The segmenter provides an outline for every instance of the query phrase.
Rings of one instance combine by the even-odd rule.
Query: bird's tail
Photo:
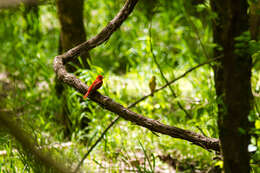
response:
[[[85,99],[88,97],[89,93],[88,91],[83,97]]]

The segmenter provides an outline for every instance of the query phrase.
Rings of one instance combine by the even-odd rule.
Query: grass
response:
[[[59,29],[55,5],[42,5],[40,9],[40,36],[28,35],[24,29],[24,21],[22,17],[22,9],[0,11],[0,53],[0,73],[6,77],[0,78],[0,94],[7,93],[7,97],[0,97],[1,103],[0,107],[13,111],[21,118],[21,123],[27,131],[36,139],[39,144],[51,146],[56,143],[64,143],[68,142],[64,137],[62,132],[63,128],[56,120],[57,113],[61,108],[61,100],[55,95],[54,74],[52,67],[52,62],[58,51],[58,43]],[[85,161],[82,170],[88,170],[88,172],[117,172],[129,170],[138,170],[138,172],[151,172],[172,170],[172,166],[179,172],[189,172],[194,169],[205,171],[214,166],[219,160],[212,160],[216,155],[186,141],[172,138],[164,135],[156,136],[146,129],[121,119],[105,136],[104,138]],[[104,75],[104,84],[100,91],[103,95],[107,95],[124,106],[128,105],[149,92],[148,82],[154,74],[157,78],[157,85],[160,86],[164,84],[149,52],[148,27],[150,22],[137,10],[111,38],[107,43],[91,51],[92,61],[92,71],[79,69],[76,73],[82,81],[86,81],[89,85],[99,73]],[[213,73],[210,67],[204,66],[177,82],[173,87],[178,96],[175,100],[168,88],[145,100],[131,110],[135,111],[150,118],[156,119],[163,123],[201,133],[199,126],[207,136],[218,137],[216,118],[216,103],[213,79]],[[75,167],[80,160],[101,133],[116,116],[88,100],[83,102],[81,96],[74,89],[67,87],[66,92],[68,105],[73,131],[71,138],[71,143],[70,147],[52,148],[51,153],[62,158],[65,164]],[[189,37],[187,25],[182,26],[182,15],[178,14],[171,25],[163,25],[169,23],[175,14],[167,15],[167,11],[155,16],[152,32],[154,36],[154,50],[168,80],[173,79],[201,61],[203,54],[198,50],[190,51],[195,44],[194,38],[187,41],[182,37]],[[0,128],[0,150],[6,151],[6,155],[0,155],[0,172],[36,172],[42,169],[39,165],[21,152],[21,147],[12,137],[7,135]],[[119,7],[108,2],[97,5],[91,1],[86,6],[85,14],[86,18],[91,17],[85,24],[88,28],[88,38],[96,34],[115,13]],[[194,117],[190,119],[175,105],[178,100],[191,112]],[[88,127],[84,129],[79,127],[79,121],[85,117],[92,119]],[[253,88],[259,88],[256,71],[253,80]],[[207,42],[211,39],[205,36],[204,40]],[[12,152],[16,148],[20,152]],[[171,40],[175,44],[168,44]],[[143,24],[138,24],[143,20]]]

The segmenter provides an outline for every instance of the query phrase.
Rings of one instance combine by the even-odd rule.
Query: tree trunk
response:
[[[83,22],[83,4],[84,6],[83,0],[57,0],[58,15],[61,27],[60,44],[60,48],[59,53],[62,53],[68,50],[85,41],[86,41],[86,35]],[[87,58],[90,58],[89,53],[87,53],[81,56],[83,64],[80,64],[80,62],[77,58],[73,63],[76,65],[82,68],[89,68],[89,66],[87,62]],[[76,70],[73,66],[69,65],[67,65],[68,70],[69,72],[73,72]]]
[[[86,35],[83,22],[83,10],[84,0],[57,0],[58,15],[61,28],[60,40],[59,41],[59,54],[60,54],[68,50],[85,41],[86,41]],[[72,127],[72,123],[69,117],[69,112],[67,102],[67,98],[64,92],[65,87],[56,77],[56,86],[55,86],[58,97],[62,99],[61,113],[62,114],[58,115],[58,120],[63,124],[64,128],[64,133],[65,137],[69,137],[72,131],[71,132]],[[73,60],[73,64],[66,64],[67,71],[72,73],[76,71],[76,66],[82,68],[90,68],[88,62],[87,64],[87,59],[90,57],[88,52],[77,59]],[[81,62],[80,59],[78,59],[81,58]]]
[[[260,28],[260,16],[258,12],[256,12],[260,10],[260,0],[259,1],[251,4],[250,11],[250,30],[252,38],[252,39],[257,40],[259,40]]]
[[[248,173],[250,172],[248,147],[250,141],[248,116],[251,109],[251,101],[252,97],[251,88],[251,71],[252,61],[247,47],[248,43],[246,35],[242,40],[236,40],[235,38],[242,35],[246,31],[249,29],[249,19],[247,13],[248,4],[246,0],[237,1],[235,0],[211,0],[211,6],[213,11],[217,13],[218,17],[213,23],[213,34],[214,42],[218,44],[219,47],[215,48],[214,52],[215,56],[224,55],[224,57],[220,60],[220,64],[214,67],[216,92],[218,99],[219,110],[218,114],[218,122],[222,153],[224,157],[224,169],[226,173],[232,173],[239,172]],[[243,47],[239,47],[242,43]]]

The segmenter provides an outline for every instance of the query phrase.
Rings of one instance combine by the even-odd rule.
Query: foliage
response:
[[[204,3],[195,5],[187,1],[177,0],[175,1],[154,1],[148,6],[140,3],[130,17],[112,37],[104,44],[91,51],[91,70],[79,69],[74,73],[89,85],[99,73],[104,75],[104,85],[99,91],[125,106],[133,102],[144,95],[150,93],[149,86],[149,80],[155,75],[157,86],[165,84],[152,57],[150,46],[151,38],[154,53],[167,79],[173,79],[191,67],[203,62],[212,56],[212,48],[216,46],[212,42],[212,29],[208,22],[216,17],[209,7],[208,0]],[[24,20],[24,6],[13,9],[0,9],[0,49],[1,55],[0,74],[6,74],[5,78],[0,78],[0,94],[5,92],[8,94],[0,106],[15,112],[26,130],[38,139],[37,143],[49,145],[66,142],[62,132],[63,126],[57,122],[57,113],[61,107],[61,101],[56,94],[54,83],[54,73],[52,69],[52,62],[58,51],[59,27],[54,3],[39,5],[39,22],[34,22],[36,16],[30,14],[29,20]],[[158,156],[169,154],[174,158],[184,163],[184,169],[176,168],[180,172],[189,172],[194,169],[203,171],[208,170],[213,165],[220,166],[222,161],[214,160],[216,155],[184,141],[161,135],[157,137],[149,131],[131,123],[122,120],[106,134],[103,140],[87,159],[82,170],[87,169],[94,172],[98,170],[108,170],[112,172],[117,172],[122,169],[134,169],[140,172],[155,172],[156,168],[169,169],[166,163],[160,160]],[[217,102],[215,93],[213,72],[210,66],[203,66],[172,86],[178,97],[174,98],[168,87],[131,109],[145,116],[158,120],[163,123],[195,131],[211,137],[218,138],[217,121]],[[74,166],[94,142],[115,116],[89,100],[83,100],[81,95],[72,88],[66,86],[66,91],[69,115],[72,125],[72,137],[73,147],[55,149],[52,153],[68,158],[63,161]],[[115,15],[122,5],[122,1],[102,1],[88,1],[85,5],[85,23],[88,39],[99,32]],[[15,153],[12,149],[20,147],[11,136],[1,133],[0,138],[0,149],[6,151],[6,156],[0,156],[0,166],[1,172],[36,172],[41,169],[32,159],[26,156],[21,152]],[[252,146],[257,147],[252,152],[252,166],[257,170],[255,163],[260,158],[259,147],[259,111],[260,107],[259,96],[260,91],[259,74],[259,42],[250,41],[249,50],[253,55],[255,64],[252,79],[252,90],[257,95],[255,99],[255,108],[249,118],[256,125],[253,129]],[[182,110],[176,105],[179,101],[191,114],[193,118],[188,118]],[[242,40],[243,45],[237,44],[239,48],[244,47],[245,38],[241,36],[238,41]],[[26,30],[28,24],[33,26],[29,33]],[[149,37],[149,29],[151,25],[152,38]],[[5,89],[2,83],[6,83]]]

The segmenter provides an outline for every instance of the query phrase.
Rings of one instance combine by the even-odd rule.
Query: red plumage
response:
[[[102,78],[103,80],[103,76],[102,75],[98,75],[96,79],[95,80],[88,89],[87,93],[82,97],[85,99],[91,94],[101,87],[103,83]]]

